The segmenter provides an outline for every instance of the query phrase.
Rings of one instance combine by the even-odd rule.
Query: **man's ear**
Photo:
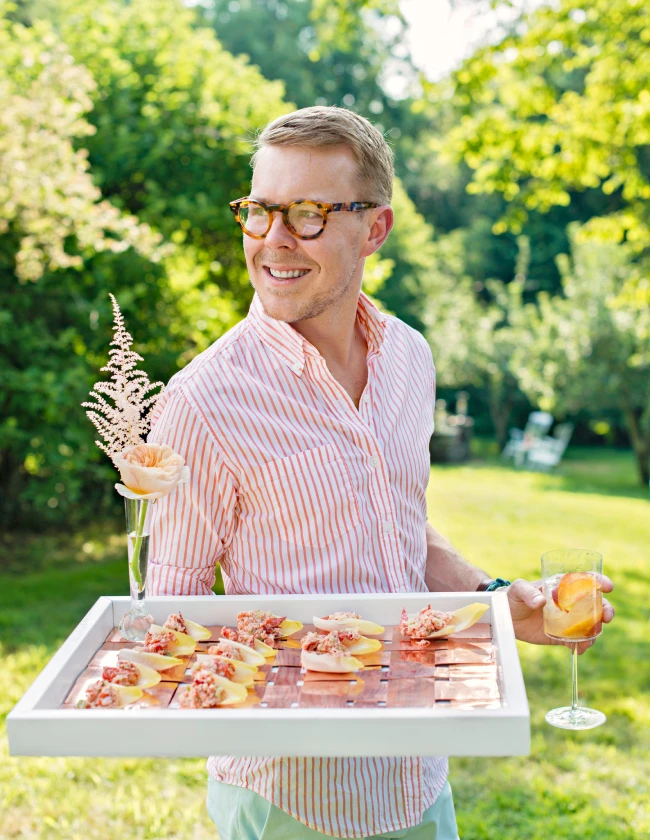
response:
[[[388,237],[394,223],[394,214],[391,205],[384,205],[380,207],[372,210],[373,218],[366,241],[363,246],[360,256],[367,257],[374,253],[381,247]]]

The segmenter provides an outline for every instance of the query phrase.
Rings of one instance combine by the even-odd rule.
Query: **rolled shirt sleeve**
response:
[[[153,505],[151,523],[151,545],[147,589],[151,595],[210,595],[215,581],[216,565],[231,543],[235,531],[238,500],[237,480],[220,455],[217,443],[200,411],[191,404],[180,388],[164,393],[157,405],[153,416],[149,442],[168,445],[184,458],[190,472],[189,482],[181,485]]]

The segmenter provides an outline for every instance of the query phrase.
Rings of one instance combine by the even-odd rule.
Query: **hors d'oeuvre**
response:
[[[236,639],[247,645],[246,637],[251,636],[263,644],[274,649],[278,642],[298,632],[303,626],[301,622],[289,620],[284,616],[277,616],[269,612],[260,610],[240,612],[237,617],[237,633],[244,638]]]
[[[222,636],[229,640],[235,641],[252,648],[267,658],[271,657],[275,654],[277,645],[279,641],[299,631],[303,627],[300,622],[288,620],[283,616],[276,616],[272,613],[258,610],[239,612],[237,619],[237,628],[222,627]]]
[[[159,672],[167,670],[183,663],[182,659],[174,656],[157,653],[144,652],[139,648],[133,649],[124,649],[119,651],[118,655],[119,659],[133,662],[147,667]]]
[[[233,639],[225,638],[221,638],[216,644],[209,647],[207,652],[212,655],[217,655],[245,663],[256,667],[265,664],[265,657],[250,645],[241,643]]]
[[[197,653],[197,663],[192,670],[197,670],[202,667],[212,671],[218,675],[237,683],[247,686],[252,685],[254,680],[254,675],[257,670],[256,666],[251,665],[224,657],[217,655]]]
[[[377,639],[370,639],[362,635],[356,629],[343,629],[336,632],[340,640],[350,653],[354,655],[363,655],[373,653],[379,651],[383,646],[381,641]]]
[[[433,610],[430,605],[424,608],[417,614],[409,616],[404,608],[399,627],[401,634],[414,640],[422,641],[440,638],[445,638],[461,631],[475,624],[488,609],[488,605],[476,603],[468,605],[453,612],[445,612]]]
[[[308,670],[341,673],[355,672],[364,668],[363,664],[352,655],[349,648],[342,640],[338,631],[333,631],[327,634],[320,634],[313,632],[307,633],[301,640],[302,651],[301,656],[301,666]]]
[[[196,640],[184,633],[164,627],[152,624],[149,629],[145,637],[144,642],[140,650],[145,653],[153,653],[176,656],[188,656],[194,653],[197,644]]]
[[[128,686],[136,686],[143,689],[153,687],[161,681],[161,676],[156,670],[143,664],[131,661],[118,656],[118,662],[116,666],[103,666],[102,679],[115,685]]]
[[[272,647],[255,636],[239,629],[229,628],[224,626],[222,629],[222,637],[234,643],[235,642],[248,647],[260,654],[265,658],[273,657],[276,653],[276,648]]]
[[[327,631],[353,629],[365,635],[377,635],[383,633],[385,628],[378,624],[362,619],[358,613],[350,612],[336,612],[323,617],[313,617],[313,624],[319,629]]]
[[[202,709],[213,708],[224,705],[233,705],[245,701],[247,696],[247,688],[243,685],[234,683],[206,667],[200,667],[193,673],[193,682],[181,697],[180,704],[181,708]]]
[[[183,617],[179,610],[179,613],[170,614],[164,623],[163,627],[189,636],[197,641],[204,641],[210,639],[212,632],[205,627]]]
[[[112,708],[121,708],[139,700],[143,694],[142,688],[134,686],[126,686],[110,682],[104,679],[99,679],[87,687],[84,695],[76,704],[76,708],[87,709],[99,708],[103,709]]]

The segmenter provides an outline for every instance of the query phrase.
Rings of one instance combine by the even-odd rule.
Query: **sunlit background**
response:
[[[429,518],[468,558],[494,575],[537,577],[541,551],[561,545],[598,548],[616,585],[617,620],[580,665],[584,693],[609,719],[599,730],[572,735],[548,730],[542,714],[568,697],[568,661],[564,651],[520,646],[533,726],[533,754],[523,759],[452,761],[452,778],[462,840],[625,839],[650,836],[650,710],[648,662],[650,394],[650,154],[650,10],[643,0],[206,0],[0,0],[0,649],[4,663],[0,707],[4,715],[98,596],[128,592],[123,515],[111,465],[94,444],[95,433],[81,407],[107,358],[112,322],[109,292],[115,293],[151,380],[169,378],[245,316],[252,294],[228,201],[248,192],[250,139],[267,121],[296,107],[330,103],[357,110],[381,129],[396,154],[395,227],[384,249],[366,264],[365,289],[377,303],[426,336],[437,364],[438,388],[429,503]],[[216,836],[204,809],[205,776],[202,761],[87,761],[72,759],[10,759],[0,746],[0,837],[57,840],[116,837],[197,840]]]

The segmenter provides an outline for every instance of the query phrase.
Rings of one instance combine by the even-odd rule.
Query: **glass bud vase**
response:
[[[149,553],[150,531],[149,527],[152,501],[145,499],[137,499],[125,498],[126,527],[128,550],[128,560],[130,587],[130,610],[122,619],[119,625],[119,629],[123,637],[130,641],[139,642],[143,641],[153,620],[147,611],[145,599]]]

